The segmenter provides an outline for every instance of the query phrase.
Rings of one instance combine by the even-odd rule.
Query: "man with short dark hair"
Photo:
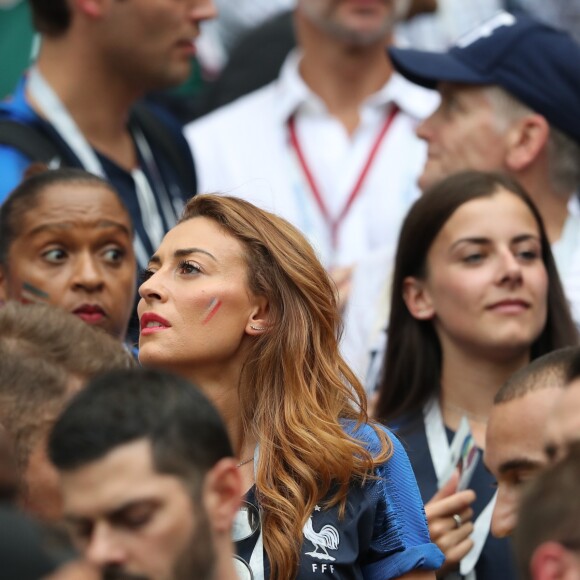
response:
[[[196,192],[195,175],[190,152],[179,125],[165,110],[136,103],[150,91],[175,86],[188,79],[195,50],[194,39],[198,36],[200,22],[216,15],[212,0],[133,0],[119,1],[97,0],[29,0],[35,26],[42,37],[37,61],[10,99],[0,105],[0,120],[13,122],[19,127],[0,127],[0,202],[16,186],[31,161],[82,167],[111,181],[127,206],[135,226],[135,247],[139,265],[145,266],[149,257],[158,246],[165,232],[174,225],[185,201]],[[40,158],[44,153],[30,151],[30,145],[51,144],[59,151],[48,159]],[[27,128],[35,129],[36,135],[31,138],[28,131],[17,146],[13,138]]]
[[[101,330],[90,326],[75,316],[58,308],[44,304],[24,305],[13,301],[0,308],[0,438],[6,442],[6,461],[13,457],[17,501],[23,509],[44,520],[57,520],[61,514],[61,497],[59,488],[58,475],[46,457],[46,443],[49,430],[70,397],[80,389],[88,379],[100,372],[133,366],[134,360],[121,343]]]
[[[93,380],[72,402],[56,423],[49,442],[49,455],[61,474],[65,519],[86,559],[101,570],[106,579],[188,580],[235,579],[231,532],[242,494],[241,479],[226,430],[217,412],[200,392],[185,380],[165,373],[140,369],[112,373]]]
[[[517,372],[504,384],[495,396],[494,403],[487,427],[484,461],[497,480],[498,493],[491,521],[491,530],[494,536],[501,537],[511,535],[517,522],[517,511],[523,484],[537,475],[548,464],[544,452],[543,428],[555,401],[566,384],[567,375],[573,361],[580,353],[580,349],[575,346],[555,351],[539,358]]]
[[[522,580],[536,580],[575,579],[580,577],[580,497],[578,491],[580,484],[580,449],[576,446],[570,452],[568,456],[559,463],[544,471],[526,490],[520,508],[518,523],[514,537],[515,552]]]

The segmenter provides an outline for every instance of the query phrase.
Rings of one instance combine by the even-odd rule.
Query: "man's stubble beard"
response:
[[[401,20],[408,11],[410,0],[383,0],[387,4],[391,4],[391,11],[389,15],[385,17],[380,27],[375,30],[369,31],[354,30],[348,27],[336,20],[334,14],[338,8],[341,0],[337,0],[332,4],[327,12],[322,14],[310,9],[310,0],[306,0],[305,4],[302,5],[302,9],[307,19],[320,29],[330,36],[354,48],[363,48],[373,45],[383,39],[386,43],[392,36],[394,30],[395,24]]]
[[[196,510],[195,509],[197,522],[185,550],[179,556],[175,564],[172,580],[214,580],[216,563],[216,555],[215,548],[211,534],[211,526],[208,515],[203,505],[199,504]]]
[[[199,505],[195,510],[197,521],[184,550],[178,556],[173,567],[171,580],[214,580],[216,559],[215,549],[211,535],[211,528],[207,512],[203,506]],[[129,573],[117,566],[112,566],[103,570],[102,580],[156,580],[148,576]]]

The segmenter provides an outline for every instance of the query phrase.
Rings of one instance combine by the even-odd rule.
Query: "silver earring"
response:
[[[256,331],[263,331],[267,329],[264,327],[259,327],[254,325],[250,325],[251,328]]]

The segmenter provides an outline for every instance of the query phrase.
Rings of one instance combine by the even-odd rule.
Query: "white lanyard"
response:
[[[261,515],[262,511],[258,508],[260,515],[260,529],[258,538],[255,546],[252,552],[249,563],[250,568],[253,574],[254,580],[265,580],[264,575],[263,540],[263,523]],[[259,445],[257,445],[254,452],[254,460],[253,464],[254,468],[254,482],[257,478],[257,469],[259,458]]]
[[[32,67],[29,73],[27,89],[44,116],[51,124],[79,159],[84,169],[107,180],[107,176],[94,150],[87,141],[70,114],[58,96],[42,76],[37,67]],[[140,169],[136,169],[132,173],[136,188],[137,199],[144,227],[153,248],[158,248],[164,233],[164,228],[158,212],[153,191],[146,177]],[[144,136],[140,131],[135,134],[135,143],[144,160],[152,167],[155,165],[153,156]],[[135,250],[139,264],[143,266],[147,264],[149,257],[144,245],[137,233],[134,240]],[[167,210],[167,201],[163,206],[164,213],[168,226],[172,227],[175,223],[175,216]],[[158,181],[168,195],[163,182],[159,176]]]
[[[425,405],[423,410],[425,429],[428,446],[438,482],[438,489],[447,482],[441,480],[450,460],[450,447],[447,437],[439,403],[437,399],[433,399]],[[468,580],[476,580],[475,567],[489,533],[493,509],[497,496],[497,491],[474,523],[474,530],[471,535],[474,545],[470,552],[460,561],[460,573]]]

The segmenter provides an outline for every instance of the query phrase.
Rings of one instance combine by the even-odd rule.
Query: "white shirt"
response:
[[[221,192],[243,198],[285,218],[299,228],[314,246],[326,267],[350,265],[377,250],[394,246],[401,223],[409,207],[419,194],[416,182],[425,160],[426,146],[414,133],[417,123],[433,111],[438,101],[436,93],[411,84],[395,73],[384,88],[367,99],[360,108],[360,125],[350,137],[341,123],[329,114],[323,101],[309,89],[300,76],[298,68],[301,55],[296,51],[289,55],[276,81],[187,126],[185,132],[194,153],[200,192]],[[332,247],[330,230],[305,179],[289,141],[288,120],[295,115],[298,138],[326,206],[334,217],[340,213],[367,159],[392,104],[396,103],[400,109],[382,143],[361,190],[340,228],[336,249]]]
[[[560,239],[552,245],[552,249],[565,294],[571,307],[572,317],[580,331],[580,202],[577,194],[573,194],[568,206],[569,215],[564,225]]]

